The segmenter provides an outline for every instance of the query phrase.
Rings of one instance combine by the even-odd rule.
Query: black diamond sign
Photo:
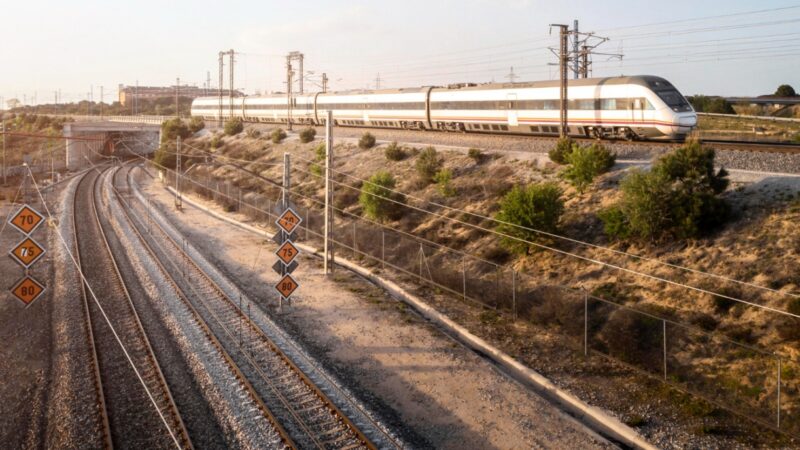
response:
[[[273,270],[280,275],[284,275],[283,269],[285,268],[285,273],[292,274],[299,264],[295,261],[292,261],[288,266],[283,266],[285,265],[279,259],[272,267]]]
[[[283,244],[286,240],[294,241],[297,240],[297,233],[295,232],[286,236],[285,239],[282,239],[282,231],[279,231],[270,239],[274,242],[279,245]]]

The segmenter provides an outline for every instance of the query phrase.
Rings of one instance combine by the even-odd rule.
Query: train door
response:
[[[644,120],[644,103],[641,98],[634,98],[632,104],[633,102],[632,115],[632,119],[635,124],[641,124]]]
[[[517,104],[517,94],[507,94],[507,115],[508,125],[514,127],[519,125],[518,119]]]

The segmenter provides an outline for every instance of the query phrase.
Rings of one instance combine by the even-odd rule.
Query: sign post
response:
[[[46,288],[28,273],[30,269],[47,251],[30,236],[41,224],[44,220],[44,216],[25,203],[9,220],[9,224],[25,235],[24,239],[8,252],[10,256],[25,269],[24,277],[10,288],[10,293],[27,307],[42,295]]]
[[[281,280],[274,286],[280,295],[279,304],[281,307],[284,300],[289,301],[292,294],[300,286],[291,275],[298,265],[296,259],[300,252],[293,242],[295,236],[293,232],[297,229],[302,221],[302,218],[292,208],[288,206],[288,201],[284,198],[285,209],[275,222],[279,229],[278,233],[272,238],[280,245],[275,253],[279,259],[272,268],[281,276]]]

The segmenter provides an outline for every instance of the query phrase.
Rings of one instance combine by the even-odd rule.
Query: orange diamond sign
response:
[[[287,274],[281,279],[279,283],[275,286],[278,292],[282,295],[284,299],[288,299],[292,294],[299,286],[292,276]]]
[[[37,281],[33,277],[26,276],[11,289],[11,293],[19,300],[27,306],[37,299],[46,289]]]
[[[294,212],[291,208],[287,208],[276,221],[276,224],[284,231],[288,234],[292,233],[302,221],[302,220],[298,214]]]
[[[284,264],[289,265],[295,258],[299,254],[299,250],[294,246],[292,242],[287,240],[280,246],[276,252],[277,255]]]
[[[31,238],[27,237],[13,248],[10,253],[13,258],[24,267],[27,269],[37,261],[44,255],[45,251],[38,243]]]
[[[43,216],[28,205],[24,205],[12,218],[9,223],[19,230],[26,234],[32,233],[39,225],[43,220]]]

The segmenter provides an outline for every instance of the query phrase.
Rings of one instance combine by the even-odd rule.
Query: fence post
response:
[[[381,244],[382,242],[381,249],[381,257],[382,267],[385,271],[385,229],[381,228],[381,237],[382,235]]]
[[[584,290],[584,356],[588,356],[588,293]]]
[[[777,428],[780,429],[781,413],[781,376],[782,362],[779,357],[777,360],[778,363],[777,368]]]
[[[665,382],[667,379],[667,334],[666,330],[667,330],[666,320],[662,319],[663,329],[663,373]]]
[[[422,280],[423,257],[423,250],[422,243],[420,243],[419,258],[419,278]]]
[[[353,245],[353,257],[354,261],[356,261],[358,257],[356,247],[356,223],[354,219],[352,226],[352,233],[353,241],[352,239]]]
[[[467,297],[466,294],[466,256],[462,256],[462,288],[463,298],[466,302]]]
[[[512,270],[512,312],[513,320],[515,321],[517,320],[516,297],[516,270]]]
[[[306,224],[305,229],[305,240],[308,241],[309,237],[309,208],[306,208],[305,221]]]

